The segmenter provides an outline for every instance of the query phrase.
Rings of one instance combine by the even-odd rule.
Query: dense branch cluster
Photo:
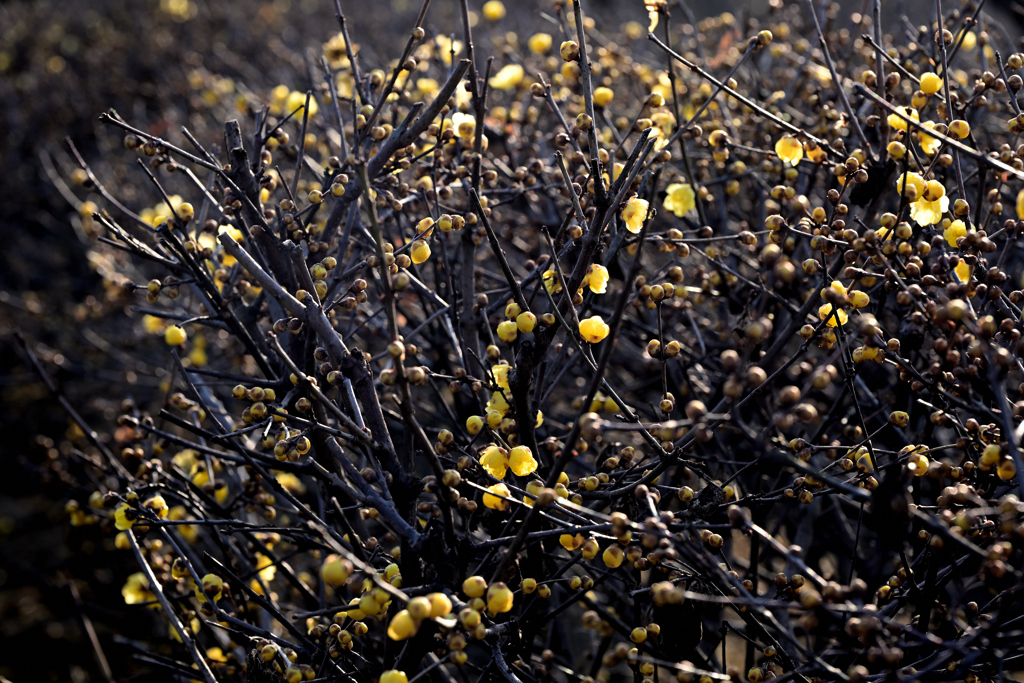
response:
[[[578,0],[554,2],[545,29],[528,36],[502,32],[503,3],[459,4],[461,25],[432,29],[428,0],[394,63],[367,65],[338,6],[340,32],[325,34],[310,90],[250,83],[251,92],[197,68],[191,86],[226,122],[223,137],[206,145],[187,129],[160,137],[111,110],[100,118],[137,158],[130,194],[79,155],[66,195],[78,208],[111,300],[132,308],[143,332],[166,341],[161,405],[127,399],[108,439],[74,413],[76,446],[64,453],[71,522],[133,557],[139,569],[123,577],[125,602],[154,608],[153,631],[138,641],[176,645],[141,657],[150,667],[207,681],[379,680],[636,681],[993,680],[1021,667],[1024,371],[1020,351],[1024,220],[1024,118],[1017,100],[1023,59],[976,2],[937,4],[927,26],[872,14],[844,16],[834,6],[772,2],[763,16],[695,19],[683,5],[646,0],[624,28],[595,26]],[[473,40],[484,26],[497,35],[492,59]]]

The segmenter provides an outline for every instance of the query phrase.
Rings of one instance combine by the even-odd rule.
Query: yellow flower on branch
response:
[[[665,208],[676,216],[681,218],[694,209],[696,205],[696,194],[692,186],[688,184],[679,183],[675,183],[670,185],[666,188],[667,194],[663,204]]]
[[[590,343],[598,343],[607,337],[610,331],[609,327],[599,315],[579,321],[579,331],[582,338]]]
[[[774,147],[776,154],[784,161],[792,166],[796,166],[803,157],[804,154],[802,145],[796,138],[790,135],[786,135],[779,139],[776,143]]]
[[[622,218],[630,232],[637,233],[641,231],[644,220],[647,218],[649,205],[648,201],[634,197],[627,201],[621,213]]]

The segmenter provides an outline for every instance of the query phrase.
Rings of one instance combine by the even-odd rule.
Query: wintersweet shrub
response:
[[[65,466],[78,485],[67,507],[72,524],[90,528],[138,564],[124,579],[126,603],[153,608],[152,631],[132,638],[174,648],[148,665],[206,681],[409,680],[690,680],[992,680],[1020,666],[1022,503],[1021,234],[1024,230],[1024,120],[1018,101],[1023,57],[986,30],[979,3],[937,9],[931,25],[883,27],[880,11],[843,17],[836,8],[772,2],[763,16],[695,18],[660,0],[636,2],[638,24],[598,27],[578,3],[555,2],[532,36],[500,32],[507,8],[491,0],[474,12],[461,1],[462,24],[428,32],[429,1],[390,64],[368,64],[346,29],[324,36],[316,88],[232,84],[234,113],[209,96],[210,114],[229,117],[215,146],[183,130],[158,138],[112,110],[100,116],[138,160],[130,203],[83,162],[72,178],[90,192],[79,208],[111,297],[132,307],[144,332],[163,340],[165,402],[126,401],[111,438],[101,438],[78,417],[80,448]],[[485,21],[498,36],[493,60],[473,40]],[[196,90],[228,89],[214,74],[195,73]]]

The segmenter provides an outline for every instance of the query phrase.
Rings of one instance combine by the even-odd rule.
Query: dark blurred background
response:
[[[102,623],[145,624],[153,617],[144,610],[126,608],[119,592],[123,578],[99,554],[112,543],[93,527],[69,528],[64,508],[69,490],[54,457],[75,447],[67,415],[25,361],[12,333],[20,329],[71,402],[98,428],[112,424],[125,386],[142,399],[153,395],[159,383],[129,330],[130,318],[108,299],[100,273],[106,264],[90,252],[92,244],[66,195],[87,199],[87,190],[61,188],[74,164],[64,140],[70,138],[104,183],[138,209],[156,202],[136,195],[139,174],[121,148],[121,134],[98,123],[98,114],[111,107],[146,131],[180,140],[179,127],[186,124],[204,144],[216,144],[222,122],[212,120],[188,79],[197,71],[233,81],[235,89],[262,98],[278,82],[303,90],[311,84],[307,55],[338,30],[330,0],[294,0],[211,2],[204,0],[95,0],[71,3],[45,0],[0,3],[0,238],[0,461],[4,464],[0,484],[0,675],[16,681],[87,681],[104,680],[84,624],[96,622],[97,636],[118,681],[138,678],[129,644],[114,641]],[[365,69],[396,59],[419,6],[418,0],[341,0]],[[590,0],[585,4],[599,31],[618,37],[626,21],[647,21],[641,0]],[[526,37],[539,30],[555,32],[542,13],[551,11],[551,0],[507,0],[508,16],[496,28]],[[766,0],[691,0],[689,6],[698,19],[727,10],[741,17],[766,13]],[[935,9],[931,0],[885,1],[885,31],[898,30],[900,13],[907,12],[915,25],[927,22]],[[427,19],[428,34],[458,31],[456,0],[434,0]],[[1024,10],[1016,3],[989,1],[985,9],[998,18],[995,29],[1019,37]],[[861,0],[847,0],[838,16],[853,28],[849,15],[871,6]],[[479,53],[488,56],[494,25],[477,27]]]

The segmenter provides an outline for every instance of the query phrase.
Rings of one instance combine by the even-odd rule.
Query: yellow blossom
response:
[[[589,287],[594,294],[601,294],[606,292],[609,279],[609,272],[605,266],[598,264],[592,264],[588,269],[583,284]]]
[[[1024,220],[1024,188],[1018,194],[1016,200],[1016,212],[1019,219]]]
[[[492,366],[492,373],[498,386],[505,390],[509,390],[508,377],[508,373],[511,367],[503,364],[499,364]]]
[[[501,392],[494,392],[491,398],[486,405],[486,408],[488,412],[494,411],[503,416],[510,410],[510,407],[504,396]]]
[[[452,54],[458,55],[463,47],[463,43],[457,40],[453,41],[447,36],[443,35],[439,35],[435,37],[435,43],[437,46],[438,52],[445,66],[452,66]]]
[[[499,0],[488,0],[483,6],[482,10],[484,17],[490,21],[497,21],[503,18],[506,14],[506,9],[503,3]]]
[[[784,161],[795,167],[803,157],[803,148],[800,142],[794,137],[790,135],[786,135],[779,139],[776,143],[774,148],[777,155]]]
[[[141,572],[130,574],[121,591],[126,604],[130,605],[144,603],[153,602],[157,599],[155,594],[149,590],[150,586],[149,581],[145,574]]]
[[[888,114],[887,121],[890,127],[896,130],[907,130],[908,126],[907,122],[895,113]],[[899,106],[895,110],[916,121],[919,121],[919,116],[916,109]]]
[[[667,195],[664,201],[664,207],[676,216],[681,218],[694,209],[696,205],[696,194],[690,184],[675,183],[669,185],[666,189]]]
[[[625,206],[621,212],[621,216],[628,230],[633,233],[639,233],[646,218],[647,218],[649,205],[647,201],[634,197],[627,201]]]
[[[503,479],[506,475],[509,462],[504,450],[497,446],[492,444],[484,449],[479,458],[480,465],[486,470],[488,474],[497,479]]]
[[[958,219],[951,222],[949,226],[943,231],[943,235],[950,247],[957,248],[957,239],[966,236],[968,232],[966,227],[963,221]]]
[[[525,73],[523,67],[517,64],[511,64],[505,66],[489,80],[489,84],[492,88],[504,91],[509,91],[514,89],[523,81]]]
[[[935,200],[929,200],[923,197],[915,202],[911,205],[911,218],[916,221],[919,225],[924,226],[930,225],[938,223],[942,220],[942,214],[948,210],[949,198],[944,195]]]
[[[551,47],[553,42],[552,35],[545,33],[536,33],[528,39],[528,46],[530,51],[536,54],[545,54]]]
[[[506,511],[511,507],[511,503],[508,499],[512,493],[504,483],[499,483],[488,487],[488,488],[482,499],[485,507],[501,511]]]
[[[562,287],[556,272],[554,269],[546,270],[542,276],[546,288],[549,293],[554,294],[562,291]]]
[[[954,269],[955,274],[961,282],[968,282],[971,274],[971,268],[964,260],[960,260],[956,267]]]
[[[431,252],[429,244],[426,240],[420,240],[418,239],[413,241],[410,251],[410,258],[414,264],[421,264],[429,259]]]
[[[526,476],[536,471],[538,466],[538,462],[534,458],[530,449],[525,446],[517,446],[512,449],[509,458],[509,467],[516,476]]]
[[[610,331],[609,327],[599,315],[579,321],[579,331],[582,338],[590,343],[598,343],[607,337]]]
[[[452,116],[452,125],[457,136],[465,140],[474,140],[476,121],[474,117],[460,112],[455,112]]]
[[[130,529],[135,522],[136,517],[129,519],[125,512],[130,508],[128,504],[122,502],[116,509],[114,514],[115,522],[115,527],[120,531],[124,531]]]
[[[921,175],[913,172],[907,172],[898,178],[896,187],[901,196],[904,192],[904,187],[913,187],[915,192],[912,197],[914,199],[922,197],[925,190],[926,184]]]
[[[935,73],[931,72],[927,72],[920,77],[920,89],[926,94],[936,94],[943,86],[943,80]]]
[[[842,307],[838,308],[835,316],[832,316],[832,304],[825,303],[820,307],[818,313],[821,320],[827,320],[826,326],[831,327],[836,327],[838,323],[845,325],[848,320],[848,315]]]
[[[605,107],[614,99],[614,91],[607,87],[602,86],[594,89],[593,98],[594,104],[599,107]]]
[[[922,149],[927,155],[932,156],[938,152],[942,145],[942,141],[935,137],[927,134],[919,130],[917,134]],[[935,128],[935,122],[927,121],[921,125],[930,130]]]

